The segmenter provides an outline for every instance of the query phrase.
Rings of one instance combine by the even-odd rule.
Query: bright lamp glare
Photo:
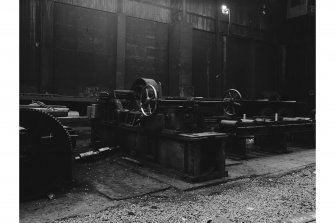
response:
[[[223,14],[229,14],[229,10],[227,6],[226,5],[222,5],[221,8]]]

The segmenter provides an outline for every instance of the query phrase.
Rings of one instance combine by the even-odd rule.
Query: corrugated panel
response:
[[[95,9],[112,12],[116,12],[117,10],[117,0],[55,0],[55,2],[65,3],[68,4],[78,6]]]
[[[159,22],[168,23],[171,21],[170,14],[170,0],[150,1],[141,1],[141,2],[134,0],[125,0],[124,3],[123,8],[123,12],[127,15],[128,15],[139,18],[151,20]]]
[[[188,22],[192,23],[194,28],[207,31],[214,31],[215,17],[216,10],[218,10],[216,7],[215,1],[193,0],[191,1],[187,1],[186,7],[187,15],[187,22]],[[182,8],[182,1],[178,1],[172,6],[179,10],[179,20],[181,20]]]
[[[306,0],[288,0],[287,7],[287,18],[292,18],[305,15],[308,13],[308,1]]]
[[[197,0],[193,0],[191,1],[187,1],[187,12],[194,13],[203,16],[205,16],[213,18],[215,17],[216,8],[215,1],[209,1]],[[181,0],[180,2],[182,2]]]
[[[188,22],[192,23],[194,28],[202,30],[214,32],[215,27],[215,23],[214,19],[201,17],[198,16],[193,14],[187,14],[187,22]]]
[[[166,7],[170,7],[171,3],[171,0],[136,0],[138,1],[155,3],[155,4]]]
[[[242,4],[231,5],[231,22],[236,24],[241,25],[247,26],[249,22],[250,18],[249,19],[249,14],[250,8],[248,8],[248,5]]]
[[[232,25],[230,31],[231,34],[236,35],[242,37],[246,37],[250,35],[250,33],[248,27],[236,25]]]
[[[231,34],[243,37],[249,36],[258,39],[263,39],[263,32],[269,27],[267,27],[269,15],[264,15],[262,12],[262,4],[257,1],[236,0],[231,2],[228,6],[230,10],[231,14],[231,27],[230,32]],[[228,15],[224,15],[220,14],[220,29],[225,33],[227,32],[228,20]]]

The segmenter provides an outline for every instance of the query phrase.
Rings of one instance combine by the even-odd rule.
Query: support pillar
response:
[[[220,176],[226,177],[228,176],[228,172],[226,170],[225,159],[226,161],[226,149],[227,139],[225,138],[223,138],[221,142],[221,144],[218,148],[216,156],[217,158],[216,162],[217,169],[219,173]]]
[[[278,89],[282,89],[280,90],[285,91],[286,81],[286,66],[287,50],[287,46],[285,45],[281,45],[280,48],[280,56],[281,60],[280,63],[281,63],[280,67],[280,71],[279,84]]]
[[[192,24],[188,23],[184,21],[181,21],[171,25],[169,31],[169,95],[174,96],[180,96],[184,97],[193,96],[194,92],[194,89],[192,85]]]
[[[222,48],[223,54],[223,72],[222,76],[223,82],[222,87],[218,93],[217,95],[218,97],[222,97],[224,92],[228,89],[227,84],[228,86],[228,70],[227,53],[227,46],[228,48],[227,42],[228,40],[227,36],[223,36],[223,50]]]
[[[226,49],[226,45],[222,45],[226,42],[223,42],[222,35],[222,30],[220,30],[219,14],[220,12],[219,7],[220,9],[220,5],[218,0],[215,1],[215,2],[217,10],[216,9],[215,16],[215,72],[214,81],[215,81],[213,85],[215,88],[215,97],[219,97],[223,95],[221,94],[222,90],[222,87],[226,82],[225,76],[224,76],[226,72],[222,68],[227,66],[223,63],[224,48],[225,49]],[[223,40],[226,41],[226,39]],[[219,42],[221,41],[222,43]]]
[[[41,38],[39,43],[38,40],[35,44],[37,48],[40,48],[40,81],[41,79],[39,93],[53,92],[53,69],[54,71],[53,62],[53,28],[54,6],[54,0],[45,0],[41,2],[40,14],[41,30]]]
[[[117,4],[118,4],[117,25],[117,42],[116,65],[116,72],[115,89],[125,89],[125,68],[126,48],[126,16],[123,12],[122,10],[123,6],[123,1],[119,0],[118,0]]]
[[[251,54],[250,59],[250,94],[249,98],[251,99],[255,99],[256,95],[256,60],[256,51],[255,40],[252,39],[250,42],[250,50]]]

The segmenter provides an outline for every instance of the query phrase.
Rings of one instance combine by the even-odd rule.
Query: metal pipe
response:
[[[228,30],[227,34],[229,37],[231,23],[230,20],[230,16],[231,12],[229,8],[228,11]]]
[[[186,9],[186,0],[183,0],[183,6],[182,11],[183,9],[182,13],[183,11],[182,17],[182,21],[185,22],[186,22],[187,18],[186,17],[186,12],[187,14]]]

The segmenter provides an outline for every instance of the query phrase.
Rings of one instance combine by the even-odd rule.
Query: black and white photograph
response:
[[[326,36],[330,41],[335,34],[330,23],[316,24],[316,0],[18,0],[14,9],[3,15],[2,27],[16,30],[15,35],[3,32],[2,49],[16,53],[13,65],[6,60],[13,54],[5,54],[1,59],[7,67],[3,74],[3,96],[14,103],[8,104],[4,101],[2,110],[11,115],[1,115],[3,119],[14,116],[15,120],[4,123],[3,138],[7,138],[7,126],[14,128],[14,136],[1,150],[12,150],[13,155],[2,155],[10,165],[3,164],[3,184],[12,190],[0,189],[13,202],[0,205],[5,212],[14,206],[13,218],[0,220],[4,222],[37,223],[51,222],[60,223],[102,222],[185,223],[310,223],[335,221],[335,217],[326,221],[316,214],[320,188],[316,186],[320,176],[328,178],[330,189],[334,170],[321,168],[321,163],[331,165],[334,153],[326,153],[334,148],[334,142],[319,147],[320,135],[331,140],[333,123],[329,122],[327,134],[319,130],[319,115],[325,110],[331,113],[321,120],[333,119],[333,93],[328,94],[321,99],[330,107],[319,112],[316,81],[317,66],[317,51],[327,49],[331,42],[318,48],[316,42],[323,41],[316,31],[321,25],[329,32]],[[16,76],[13,88],[7,81],[8,76]],[[329,156],[329,161],[319,160],[320,150],[323,156]],[[331,215],[331,204],[322,202],[328,211]],[[327,53],[328,63],[331,68],[331,53]],[[322,190],[331,197],[335,192]],[[329,14],[320,10],[317,16]],[[335,89],[331,85],[326,87],[331,92]],[[324,67],[328,76],[333,72]],[[6,176],[13,176],[17,181],[12,181]]]

